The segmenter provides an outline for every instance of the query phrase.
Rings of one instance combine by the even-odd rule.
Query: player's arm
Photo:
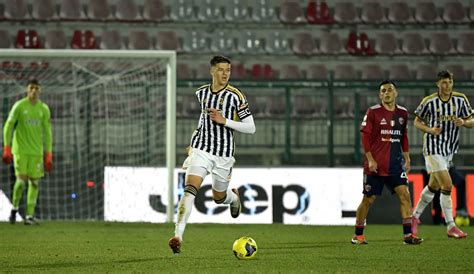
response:
[[[426,125],[422,119],[417,116],[416,116],[414,121],[414,125],[415,127],[423,132],[434,135],[438,135],[440,134],[442,129],[441,126],[430,127]]]
[[[53,166],[52,144],[52,130],[50,112],[49,108],[45,105],[46,115],[44,115],[43,119],[44,141],[44,166],[45,170],[49,172],[52,170]]]
[[[221,113],[216,109],[211,108],[210,110],[209,108],[209,113],[211,120],[217,123],[233,129],[234,130],[244,133],[250,134],[254,134],[256,132],[256,128],[254,122],[253,116],[251,115],[247,116],[240,121],[236,121],[223,117]]]
[[[373,113],[369,109],[364,117],[364,119],[361,125],[362,144],[364,149],[365,155],[368,161],[368,167],[371,172],[377,172],[378,165],[373,156],[371,152],[371,143],[370,143],[372,131],[373,119]]]
[[[4,140],[3,149],[2,159],[5,164],[9,164],[13,161],[13,157],[11,152],[11,148],[12,136],[14,126],[18,119],[18,117],[19,109],[18,104],[15,104],[11,110],[9,114],[6,122],[5,122],[3,134],[4,134],[3,139]]]
[[[410,161],[411,161],[409,153],[409,146],[407,130],[405,130],[405,133],[403,137],[402,146],[402,151],[405,163],[405,171],[407,174],[410,170]]]

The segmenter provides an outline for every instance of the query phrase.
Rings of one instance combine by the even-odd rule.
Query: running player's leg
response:
[[[9,220],[12,225],[16,222],[16,216],[18,212],[26,182],[28,181],[27,170],[27,165],[26,156],[17,154],[14,154],[14,165],[16,180],[14,185],[12,198],[13,208],[12,208]]]
[[[426,169],[430,177],[428,185],[424,188],[418,201],[413,214],[412,224],[413,228],[413,233],[417,234],[416,233],[416,227],[419,222],[419,218],[426,207],[433,199],[436,193],[440,187],[439,183],[434,176],[432,176],[433,173],[445,170],[447,171],[447,163],[441,155],[425,155],[425,161]]]
[[[229,183],[231,178],[232,172],[232,168],[235,161],[233,157],[223,158],[225,157],[215,157],[215,167],[212,172],[213,184],[212,182],[213,195],[214,201],[218,204],[230,204],[230,212],[232,217],[236,218],[240,215],[241,209],[241,205],[237,189],[229,189]]]
[[[355,232],[353,237],[351,241],[354,244],[367,244],[367,241],[365,240],[364,231],[366,222],[366,218],[368,214],[370,208],[376,199],[376,195],[381,195],[383,188],[383,177],[379,176],[372,176],[364,174],[364,179],[363,198],[357,209],[356,216]]]

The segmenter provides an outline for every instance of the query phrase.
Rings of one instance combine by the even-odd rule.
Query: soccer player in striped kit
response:
[[[456,227],[453,219],[451,194],[452,184],[452,180],[449,174],[449,165],[458,149],[459,141],[459,131],[461,127],[471,128],[474,126],[473,111],[467,98],[464,94],[453,91],[453,74],[448,71],[440,71],[437,76],[437,81],[438,91],[435,93],[424,98],[415,111],[416,118],[414,123],[415,127],[424,132],[423,139],[423,153],[425,160],[426,170],[430,175],[430,179],[428,185],[423,190],[412,217],[412,229],[414,234],[416,234],[420,216],[428,204],[432,201],[436,191],[441,190],[440,202],[447,226],[447,236],[458,239],[467,237],[467,233],[465,233]]]
[[[396,104],[396,98],[398,95],[395,85],[392,81],[384,81],[380,83],[379,97],[382,103],[373,106],[368,109],[360,128],[363,146],[365,152],[364,171],[363,198],[357,210],[356,217],[355,233],[350,242],[354,244],[368,244],[363,234],[369,209],[374,202],[377,195],[381,195],[384,185],[386,185],[392,192],[396,194],[400,202],[400,212],[402,217],[403,237],[403,241],[407,244],[421,244],[424,240],[412,234],[411,223],[411,201],[408,186],[407,174],[410,168],[410,160],[408,146],[407,126],[408,114],[406,109]]]
[[[231,72],[231,62],[228,58],[221,56],[214,56],[210,62],[211,67],[212,83],[202,86],[195,92],[201,107],[201,112],[198,127],[192,135],[189,154],[183,165],[186,170],[186,179],[184,193],[178,205],[178,215],[175,227],[175,236],[169,240],[169,245],[174,253],[180,253],[185,227],[194,204],[194,199],[204,179],[208,174],[212,174],[212,188],[214,201],[218,204],[229,204],[231,216],[237,219],[241,210],[241,205],[237,189],[229,189],[229,182],[231,178],[232,170],[235,160],[233,156],[235,148],[233,132],[237,131],[249,134],[255,133],[255,125],[245,95],[238,89],[228,84]]]

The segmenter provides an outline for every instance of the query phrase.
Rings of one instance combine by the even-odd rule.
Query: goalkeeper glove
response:
[[[44,168],[46,172],[48,172],[52,171],[53,167],[53,159],[52,152],[46,152],[44,156]]]
[[[12,163],[13,159],[13,157],[11,151],[11,147],[9,146],[4,146],[3,151],[2,159],[4,163],[8,165]]]

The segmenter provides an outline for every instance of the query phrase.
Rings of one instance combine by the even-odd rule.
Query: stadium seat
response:
[[[109,5],[107,0],[89,0],[88,8],[88,12],[87,15],[90,20],[95,20],[100,21],[110,19],[111,14],[109,9]]]
[[[272,95],[267,97],[266,102],[267,102],[266,107],[266,116],[275,117],[273,118],[284,115],[286,111],[285,96]]]
[[[200,32],[194,31],[192,31],[188,33],[183,37],[183,49],[185,52],[196,53],[206,53],[210,51],[206,35]],[[215,40],[214,38],[213,41]]]
[[[324,81],[328,80],[328,74],[329,76],[328,70],[326,66],[321,64],[312,64],[310,65],[309,65],[306,71],[306,76],[307,80],[324,80]]]
[[[388,79],[393,79],[391,80],[397,81],[402,80],[400,81],[407,80],[412,80],[413,78],[411,75],[411,73],[407,65],[403,64],[399,64],[401,65],[391,65],[388,71]]]
[[[271,6],[270,0],[256,0],[254,1],[250,1],[251,5],[252,15],[252,19],[256,22],[273,22],[278,20],[276,17],[275,9]]]
[[[196,67],[195,71],[195,75],[196,79],[203,80],[207,80],[211,78],[210,71],[210,65],[208,64],[200,64]]]
[[[343,23],[348,24],[358,23],[360,20],[355,6],[354,3],[350,2],[336,2],[334,8],[334,20],[339,23]]]
[[[373,1],[369,1],[371,2],[363,2],[362,4],[361,15],[361,19],[364,23],[375,24],[388,22],[385,16],[383,8],[379,2]]]
[[[437,68],[435,65],[421,64],[420,66],[419,64],[416,70],[416,79],[419,80],[430,80],[435,81],[437,73],[438,73]]]
[[[418,55],[425,54],[429,53],[429,52],[426,47],[424,40],[420,33],[416,32],[417,33],[404,33],[403,36],[402,40],[403,42],[401,48],[403,53],[409,55]]]
[[[183,22],[196,21],[196,15],[194,9],[193,2],[191,1],[182,0],[178,0],[176,1],[171,1],[171,7],[170,16],[171,20],[178,22]]]
[[[145,31],[131,31],[129,35],[128,44],[128,48],[131,49],[144,50],[153,48],[152,47],[152,43],[150,38],[147,32]]]
[[[473,21],[474,23],[474,2],[472,2],[469,9],[469,17],[472,23]]]
[[[8,30],[4,29],[0,29],[0,48],[11,48],[11,38],[9,33]]]
[[[201,0],[198,6],[197,7],[197,17],[199,21],[204,22],[221,22],[225,20],[224,14],[223,13],[223,9],[219,6],[219,2],[210,0]]]
[[[436,33],[431,33],[429,47],[428,46],[429,50],[432,54],[440,55],[444,55],[456,53],[455,52],[453,45],[453,43],[448,33],[444,32],[438,32]]]
[[[342,42],[337,32],[327,33],[328,32],[321,34],[321,38],[319,51],[323,54],[335,54],[335,55],[339,54],[344,53]]]
[[[415,20],[420,23],[425,24],[437,23],[442,22],[440,17],[439,16],[434,2],[424,0],[426,1],[422,2],[418,2],[416,3],[415,16]]]
[[[286,80],[299,80],[303,79],[302,74],[298,66],[297,65],[289,64],[285,64],[281,66],[280,70],[279,79]]]
[[[270,64],[254,64],[251,71],[253,80],[270,80],[274,78],[274,74],[273,69]]]
[[[339,64],[334,67],[334,80],[353,80],[357,79],[357,74],[353,66],[348,64]]]
[[[302,8],[300,6],[299,1],[293,0],[285,0],[281,3],[280,7],[280,11],[279,16],[280,21],[285,24],[298,24],[305,23],[306,21],[304,17]]]
[[[463,33],[459,34],[458,39],[457,45],[456,50],[457,48],[458,53],[463,54],[474,55],[474,42],[473,44],[474,38],[474,32],[466,32],[468,33]]]
[[[67,39],[65,34],[63,30],[61,29],[57,29],[59,30],[47,30],[45,34],[45,42],[44,44],[46,49],[65,49],[68,45]]]
[[[26,20],[30,18],[30,16],[28,13],[28,5],[27,0],[5,0],[5,9],[4,14],[6,19],[9,20]]]
[[[186,64],[180,63],[178,63],[177,66],[176,71],[177,69],[177,78],[180,80],[193,79],[194,77],[192,69]]]
[[[361,75],[361,79],[364,80],[375,80],[379,81],[386,78],[382,69],[379,64],[369,64],[362,66]]]
[[[143,19],[147,21],[156,22],[161,22],[165,20],[166,20],[166,9],[164,4],[162,0],[145,0],[143,6]]]
[[[229,22],[237,22],[248,21],[250,18],[249,10],[248,6],[244,5],[242,1],[243,0],[232,0],[231,3],[226,4],[225,16],[225,20]]]
[[[330,15],[328,6],[326,2],[325,1],[317,2],[314,0],[310,0],[308,3],[306,10],[306,20],[311,24],[330,24],[334,23],[334,21],[331,15]]]
[[[236,45],[234,39],[228,32],[223,31],[219,31],[211,37],[211,49],[213,52],[217,52],[223,54],[228,53],[232,53],[236,52]],[[201,42],[205,44],[205,41]]]
[[[392,32],[388,32],[386,33],[377,33],[375,41],[375,50],[378,54],[389,55],[393,55],[400,54],[401,52],[397,40]]]
[[[288,39],[278,31],[271,31],[268,35],[266,40],[265,47],[266,52],[273,55],[284,54],[291,52],[289,44]]]
[[[347,40],[346,49],[347,52],[352,55],[366,55],[371,56],[375,54],[370,41],[367,34],[364,32],[358,33],[354,32],[350,32]]]
[[[244,80],[248,79],[248,74],[247,70],[244,66],[243,64],[233,64],[232,66],[232,70],[231,79],[238,80]]]
[[[242,33],[242,34],[239,38],[238,43],[237,41],[238,47],[238,51],[243,54],[256,54],[263,53],[264,49],[262,41],[263,40],[258,37],[256,37],[254,32],[250,31],[246,31]]]
[[[36,30],[18,30],[16,40],[15,47],[18,48],[22,48],[35,49],[42,48],[40,38]]]
[[[448,70],[452,73],[453,73],[453,77],[455,81],[458,80],[469,80],[470,78],[469,72],[468,71],[464,69],[463,65],[455,64],[450,64],[452,65],[447,65],[446,68]]]
[[[264,112],[265,110],[261,103],[260,104],[256,96],[247,96],[246,99],[247,97],[248,104],[251,112],[254,117],[261,117],[265,114]]]
[[[75,30],[72,37],[71,42],[71,48],[74,49],[96,49],[97,47],[97,42],[95,36],[93,32],[89,30]]]
[[[407,2],[397,2],[399,1],[390,3],[388,10],[388,16],[387,14],[388,20],[392,23],[399,24],[403,24],[410,23],[414,22],[410,9]]]
[[[62,21],[63,20],[81,20],[85,19],[85,14],[82,6],[80,0],[61,0],[60,7],[60,11],[59,15]]]
[[[317,49],[316,43],[314,39],[309,32],[304,32],[300,33],[297,33],[293,38],[292,48],[293,52],[297,55],[300,55],[307,56],[316,54],[318,52]]]
[[[46,21],[54,19],[56,19],[55,6],[53,0],[36,0],[32,2],[32,17],[37,20],[41,20]]]
[[[299,118],[306,118],[311,117],[315,115],[319,109],[317,108],[315,103],[314,100],[314,96],[304,95],[296,95],[293,99],[293,111],[292,116]]]
[[[119,30],[107,30],[103,32],[102,33],[100,41],[100,49],[121,49],[125,48],[124,45],[122,37]]]
[[[118,0],[116,6],[115,18],[120,21],[141,21],[142,19],[139,13],[139,9],[137,5],[134,0]]]
[[[449,2],[449,1],[444,4],[442,18],[446,23],[461,23],[468,22],[468,20],[466,16],[465,8],[464,8],[462,3],[457,1],[455,1]]]
[[[179,43],[178,38],[175,32],[171,31],[161,31],[157,33],[156,40],[156,49],[161,50],[170,50],[181,51]]]
[[[184,108],[183,115],[187,117],[194,118],[198,118],[201,112],[201,107],[195,95],[188,95],[183,97],[183,104]]]

